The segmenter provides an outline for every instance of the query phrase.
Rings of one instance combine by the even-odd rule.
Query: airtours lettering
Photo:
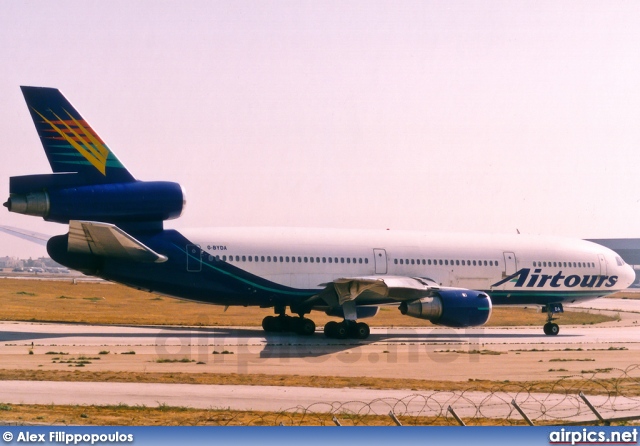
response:
[[[618,276],[594,275],[572,275],[564,276],[561,270],[556,275],[541,274],[542,269],[535,269],[532,274],[530,268],[522,268],[514,274],[492,285],[494,287],[502,285],[508,282],[515,282],[514,286],[517,288],[541,288],[547,286],[558,288],[563,286],[569,288],[573,288],[577,287],[584,288],[598,288],[603,286],[609,288],[614,286],[618,280]]]

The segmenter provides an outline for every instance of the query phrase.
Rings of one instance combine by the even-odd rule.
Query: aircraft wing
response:
[[[167,260],[166,256],[157,253],[142,243],[113,224],[98,222],[72,220],[69,224],[69,229],[68,250],[71,252],[76,252],[96,255],[101,256],[122,258],[139,262],[150,262],[161,263]]]
[[[343,305],[351,300],[360,305],[367,305],[387,303],[394,301],[400,302],[405,301],[410,301],[434,295],[441,287],[434,282],[428,279],[403,276],[368,276],[364,277],[341,278],[322,285],[326,287],[316,296],[331,306]]]
[[[51,235],[35,232],[13,227],[0,225],[0,232],[4,232],[14,236],[43,246],[47,246],[47,241],[52,237]]]

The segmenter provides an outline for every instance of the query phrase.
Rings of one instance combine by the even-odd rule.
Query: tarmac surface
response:
[[[387,390],[290,387],[282,375],[339,376],[458,381],[481,379],[496,381],[561,380],[566,376],[638,377],[640,360],[640,299],[601,299],[584,304],[591,309],[619,316],[619,321],[592,326],[562,326],[559,336],[545,336],[540,327],[455,329],[439,328],[375,328],[367,341],[326,339],[319,330],[312,338],[289,335],[268,335],[256,328],[213,327],[209,328],[108,326],[14,322],[0,322],[0,359],[3,369],[28,370],[67,370],[130,372],[229,373],[277,375],[272,386],[221,386],[190,384],[164,384],[0,381],[0,398],[3,403],[54,404],[121,404],[154,406],[159,404],[204,408],[223,408],[279,411],[301,409],[318,412],[330,412],[339,409],[385,414],[392,409],[397,413],[424,413],[425,407],[442,412],[454,401],[457,411],[469,417],[483,403],[482,415],[502,417],[513,409],[509,402],[519,395],[448,392],[418,392],[411,390]],[[593,417],[585,405],[563,395],[528,395],[522,403],[531,411],[550,417]],[[612,414],[640,412],[640,401],[631,400],[597,401],[601,410]]]

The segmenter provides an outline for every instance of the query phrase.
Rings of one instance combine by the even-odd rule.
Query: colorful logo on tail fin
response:
[[[52,112],[57,119],[54,121],[49,120],[38,111],[32,107],[32,110],[40,116],[61,138],[67,142],[76,150],[92,165],[106,177],[106,169],[107,161],[110,151],[99,137],[84,120],[76,120],[70,113],[63,109],[69,118],[65,120]]]

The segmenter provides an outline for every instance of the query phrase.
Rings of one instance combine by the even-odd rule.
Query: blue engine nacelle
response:
[[[179,217],[185,205],[185,196],[182,188],[179,184],[171,182],[153,182],[133,181],[135,182],[83,185],[70,185],[59,187],[30,188],[25,191],[24,185],[12,189],[10,198],[4,205],[12,212],[42,217],[47,221],[67,223],[71,220],[85,220],[117,223],[162,221]],[[48,182],[47,176],[42,176]]]
[[[402,314],[413,317],[428,320],[434,324],[458,328],[484,325],[488,320],[491,314],[492,304],[489,296],[485,293],[478,291],[462,289],[446,289],[438,291],[436,295],[409,302],[402,302],[399,308]]]

